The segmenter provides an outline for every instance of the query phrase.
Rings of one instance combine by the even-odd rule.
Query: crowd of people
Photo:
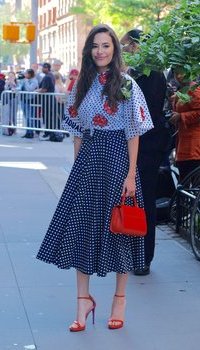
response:
[[[3,106],[2,111],[2,116],[3,124],[11,126],[3,129],[3,134],[9,136],[16,132],[17,120],[17,109],[20,105],[27,128],[26,133],[21,137],[26,138],[33,138],[35,134],[40,134],[39,130],[34,131],[34,128],[56,129],[60,129],[60,124],[64,116],[64,107],[67,97],[71,90],[78,76],[79,72],[77,69],[72,69],[69,73],[67,78],[64,78],[60,71],[62,62],[59,60],[55,60],[51,67],[50,63],[45,62],[41,65],[33,63],[29,69],[16,73],[12,71],[5,74],[0,73],[0,92],[9,91],[10,93],[5,95],[5,97],[2,101]],[[55,140],[55,132],[45,131],[39,140]],[[16,93],[18,91],[22,91],[27,93],[19,95],[21,96],[17,99]],[[62,141],[62,137],[58,135],[58,139]]]

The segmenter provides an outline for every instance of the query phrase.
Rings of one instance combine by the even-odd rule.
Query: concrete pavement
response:
[[[96,323],[93,327],[90,316],[87,323],[87,330],[78,334],[68,332],[68,326],[75,318],[76,301],[75,276],[74,270],[64,271],[36,260],[35,256],[62,191],[73,161],[73,145],[71,139],[65,139],[64,143],[41,142],[37,139],[31,140],[21,139],[20,134],[12,137],[0,136],[0,302],[0,350],[21,350],[25,349],[50,350],[122,350],[197,350],[200,342],[200,263],[196,261],[193,255],[181,241],[174,236],[167,227],[161,226],[157,229],[157,237],[156,254],[150,275],[145,277],[138,277],[130,275],[127,292],[127,299],[128,303],[125,327],[117,331],[111,331],[106,328],[106,322],[109,315],[115,280],[114,274],[110,274],[105,278],[91,277],[91,292],[97,301]]]

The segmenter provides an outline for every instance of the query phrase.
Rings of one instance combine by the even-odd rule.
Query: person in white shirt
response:
[[[34,117],[35,119],[36,111],[34,105],[34,94],[24,94],[22,101],[23,108],[25,115],[27,126],[28,128],[33,127],[35,126]],[[25,73],[25,78],[22,86],[22,90],[25,91],[30,92],[34,92],[37,88],[38,90],[38,81],[35,76],[35,73],[33,69],[28,69]],[[26,134],[21,137],[25,138],[33,138],[34,134],[33,130],[27,129]]]

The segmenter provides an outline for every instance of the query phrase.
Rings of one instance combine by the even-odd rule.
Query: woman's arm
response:
[[[78,154],[81,146],[82,140],[82,138],[75,136],[74,139],[74,160],[76,160]]]
[[[135,136],[137,137],[132,138],[127,141],[128,143],[129,163],[129,170],[126,178],[124,182],[123,187],[122,195],[125,194],[126,194],[127,198],[129,196],[133,196],[135,195],[136,183],[135,185],[136,168],[137,158],[139,142],[139,136]]]

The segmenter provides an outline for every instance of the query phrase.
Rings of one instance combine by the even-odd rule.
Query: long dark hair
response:
[[[112,60],[109,65],[109,71],[107,80],[103,90],[103,95],[106,95],[109,103],[111,106],[115,106],[120,99],[120,91],[122,78],[121,77],[122,64],[120,44],[118,39],[114,31],[108,26],[104,24],[101,24],[94,27],[90,32],[86,40],[85,45],[83,49],[82,60],[82,65],[80,73],[77,84],[77,91],[75,101],[75,107],[78,108],[86,95],[94,80],[97,74],[97,68],[92,58],[91,52],[93,47],[93,43],[95,35],[99,33],[108,33],[112,40],[114,47],[114,51]]]

